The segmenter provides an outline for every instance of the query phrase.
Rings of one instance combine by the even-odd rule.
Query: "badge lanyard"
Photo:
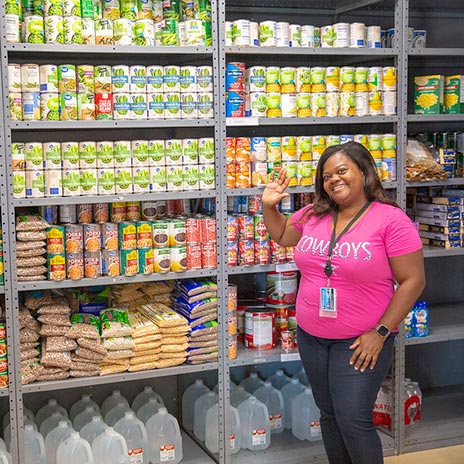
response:
[[[327,286],[320,289],[320,317],[326,317],[337,318],[337,294],[336,289],[330,287],[330,278],[334,271],[331,260],[332,260],[332,255],[336,245],[368,208],[371,202],[367,201],[361,209],[351,220],[339,235],[336,237],[336,228],[338,217],[338,210],[335,211],[333,218],[333,227],[331,239],[329,245],[328,253],[326,263],[324,268],[324,272],[327,277]]]

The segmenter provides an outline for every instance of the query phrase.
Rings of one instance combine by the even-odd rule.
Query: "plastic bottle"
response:
[[[32,425],[26,425],[24,429],[24,464],[47,464],[45,450],[44,440],[41,434],[37,431],[35,431]]]
[[[45,419],[39,427],[39,431],[45,439],[50,432],[58,426],[59,422],[64,421],[70,426],[72,426],[71,422],[67,417],[63,416],[61,412],[55,410],[52,415]]]
[[[165,406],[160,404],[156,398],[153,397],[148,400],[148,402],[141,406],[137,414],[137,418],[142,421],[145,425],[150,418],[158,412],[160,408]]]
[[[161,406],[164,406],[164,402],[161,396],[156,392],[155,392],[151,386],[145,386],[142,392],[139,393],[134,399],[132,403],[132,410],[137,414],[140,408],[149,401],[150,398],[155,398]]]
[[[230,401],[232,406],[236,408],[244,401],[253,395],[247,392],[243,386],[239,385],[235,390],[231,392],[230,397]]]
[[[94,415],[91,421],[84,426],[80,431],[81,437],[87,440],[92,447],[94,439],[106,430],[107,426],[103,421],[102,417],[99,415]]]
[[[95,438],[92,445],[92,451],[95,463],[100,464],[130,464],[128,457],[128,452],[125,439],[111,427],[107,427],[105,431]]]
[[[246,391],[247,391],[251,394],[253,394],[255,390],[261,387],[264,383],[258,376],[258,373],[254,372],[251,372],[249,376],[240,383],[239,385],[244,387]]]
[[[309,382],[305,371],[303,367],[299,372],[293,375],[292,378],[294,377],[297,378],[300,383],[305,386],[309,386]]]
[[[130,407],[127,402],[119,402],[110,410],[108,412],[104,418],[105,423],[112,428],[116,422],[124,416],[127,411],[131,411]]]
[[[6,445],[3,439],[0,436],[0,448],[1,450],[5,450],[6,452]]]
[[[45,448],[46,456],[48,464],[57,464],[57,450],[59,446],[63,441],[67,439],[74,430],[68,423],[68,421],[62,420],[58,424],[53,430],[49,432],[45,439]]]
[[[59,445],[57,452],[57,464],[94,464],[94,461],[91,448],[88,442],[84,439],[80,437],[79,433],[74,431],[75,432],[71,432],[70,436]]]
[[[101,405],[101,410],[100,410],[102,417],[106,417],[106,415],[110,409],[112,409],[114,406],[120,402],[126,402],[129,407],[129,404],[125,397],[123,396],[119,390],[114,390],[111,395],[106,398]]]
[[[27,408],[23,406],[23,415],[28,418],[30,422],[34,422],[35,424],[35,416],[33,412]],[[7,412],[3,418],[2,423],[2,430],[4,431],[9,423],[10,423],[10,412]]]
[[[209,388],[205,385],[202,379],[196,379],[194,383],[187,388],[184,392],[182,398],[182,423],[184,428],[188,430],[193,431],[194,425],[194,405],[196,400],[201,396],[209,392]]]
[[[296,396],[292,404],[292,432],[295,437],[301,440],[317,441],[322,439],[320,424],[320,412],[315,403],[311,388],[306,388],[303,392]]]
[[[161,408],[156,415],[149,419],[146,426],[151,464],[161,464],[167,462],[175,464],[179,463],[183,459],[182,438],[179,426],[175,417],[168,413],[166,408]]]
[[[8,424],[4,432],[4,440],[6,445],[7,451],[10,451],[11,439],[11,428],[10,424]],[[28,425],[32,426],[34,431],[38,431],[38,429],[37,425],[33,422],[31,422],[29,418],[25,417],[24,418],[24,426]]]
[[[137,418],[133,411],[129,411],[125,413],[124,417],[118,420],[114,425],[114,430],[119,433],[125,438],[128,451],[128,456],[131,462],[138,464],[149,464],[149,455],[147,437],[145,426],[143,422]]]
[[[271,381],[273,387],[279,390],[281,390],[284,386],[290,382],[290,377],[289,377],[284,373],[283,369],[277,369],[275,373],[267,379]]]
[[[237,387],[237,385],[232,381],[230,381],[229,384],[229,390],[230,392],[234,391]],[[217,383],[212,390],[213,391],[217,394],[218,394],[219,390],[219,386]]]
[[[83,394],[80,400],[76,401],[71,407],[69,411],[69,417],[72,422],[74,422],[74,420],[78,414],[85,410],[87,406],[92,406],[96,412],[100,412],[100,408],[96,402],[92,400],[90,394]]]
[[[50,399],[47,404],[38,410],[35,417],[35,422],[39,428],[41,424],[47,417],[53,414],[53,412],[57,411],[61,412],[64,417],[68,417],[67,411],[63,407],[59,405],[56,399]]]
[[[252,396],[245,401],[243,401],[238,408],[241,430],[241,448],[256,451],[268,448],[271,442],[271,435],[268,408],[253,396]]]
[[[194,406],[194,427],[193,431],[195,436],[201,441],[205,441],[206,414],[209,408],[216,403],[218,403],[218,395],[211,391],[203,395],[196,400]]]
[[[7,449],[0,449],[0,464],[12,464],[12,456],[5,450]]]
[[[89,406],[88,406],[81,412],[75,417],[73,424],[75,430],[79,431],[87,424],[92,420],[93,416],[100,414],[94,409],[95,408],[91,405]]]
[[[281,391],[283,398],[284,402],[285,416],[285,428],[290,430],[292,427],[292,402],[296,396],[304,391],[305,387],[300,383],[296,377],[292,377],[289,383],[284,386]]]
[[[206,415],[205,444],[209,451],[213,453],[219,453],[219,406],[216,402],[208,411]],[[239,452],[241,447],[241,442],[240,419],[238,411],[235,407],[230,407],[230,415],[228,416],[229,432],[229,447],[231,454],[235,454]]]
[[[263,386],[256,390],[254,394],[257,400],[265,404],[268,410],[269,416],[271,433],[275,434],[280,433],[285,429],[285,413],[283,397],[281,392],[277,389],[273,387],[271,382],[268,378]]]

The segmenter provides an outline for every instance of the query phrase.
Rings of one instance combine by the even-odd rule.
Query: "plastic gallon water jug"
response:
[[[98,464],[130,464],[128,457],[128,453],[125,439],[111,427],[109,427],[97,437],[96,437],[92,445],[92,451],[95,463]]]
[[[139,393],[134,399],[132,403],[132,410],[137,414],[140,408],[141,407],[148,402],[150,398],[155,398],[160,405],[164,406],[164,402],[161,396],[156,392],[155,392],[151,386],[145,386],[142,392]]]
[[[209,392],[209,388],[205,385],[202,379],[196,379],[196,381],[185,390],[182,397],[182,421],[184,428],[188,430],[193,431],[194,425],[194,405],[196,400],[201,396]]]
[[[211,391],[203,395],[196,400],[194,406],[194,427],[193,431],[195,436],[201,441],[205,441],[206,414],[209,408],[216,403],[218,403],[218,395]]]
[[[296,377],[292,377],[289,383],[286,384],[281,390],[284,402],[285,416],[285,428],[290,430],[292,427],[292,402],[296,396],[304,391],[305,387],[300,383]]]
[[[230,397],[230,401],[232,406],[236,408],[244,401],[250,397],[253,396],[245,390],[243,386],[239,385],[235,390],[231,392]]]
[[[81,412],[76,416],[73,422],[73,425],[76,431],[80,431],[84,426],[90,422],[95,415],[99,415],[99,413],[95,410],[93,405],[89,405],[91,406],[88,406]]]
[[[109,410],[113,408],[115,406],[120,402],[125,402],[129,407],[129,404],[125,397],[123,396],[119,390],[114,390],[110,396],[105,399],[101,405],[101,413],[102,417],[105,417]]]
[[[283,369],[277,369],[275,373],[267,379],[271,381],[271,382],[274,388],[281,390],[284,386],[290,382],[290,377],[289,377],[284,373]]]
[[[43,421],[57,411],[62,413],[63,416],[67,418],[68,414],[64,408],[58,404],[56,399],[50,399],[47,404],[38,410],[35,417],[35,422],[39,428]]]
[[[57,464],[57,450],[60,444],[69,437],[71,433],[75,431],[68,423],[67,421],[63,420],[58,423],[58,425],[53,430],[49,432],[45,439],[45,451],[48,464]]]
[[[305,370],[302,368],[299,372],[292,376],[292,378],[297,378],[300,383],[305,386],[308,386],[309,384],[309,383]]]
[[[24,429],[24,464],[46,464],[46,460],[44,440],[41,434],[37,431],[35,431],[32,425],[26,425]]]
[[[6,450],[6,448],[7,450],[6,445],[3,439],[0,436],[0,449],[2,450]]]
[[[270,380],[266,380],[263,386],[256,390],[254,394],[257,400],[265,404],[268,410],[269,416],[271,433],[281,433],[285,428],[285,413],[283,397],[281,391],[273,387]]]
[[[149,464],[149,455],[146,430],[143,422],[137,418],[133,411],[129,411],[125,413],[124,417],[117,421],[114,425],[114,430],[119,433],[125,438],[128,451],[128,456],[131,463],[138,464]]]
[[[23,415],[29,419],[30,421],[35,423],[35,416],[33,412],[29,409],[25,407],[23,407]],[[4,431],[9,423],[10,423],[10,412],[8,412],[8,413],[4,415],[2,423],[2,430]]]
[[[92,400],[89,394],[83,394],[80,400],[76,401],[71,407],[69,413],[69,418],[74,424],[74,420],[78,414],[85,410],[87,406],[93,406],[95,411],[100,412],[100,408],[96,402]]]
[[[92,446],[94,440],[98,436],[105,431],[108,426],[104,423],[102,417],[99,415],[94,415],[91,421],[84,426],[80,431],[80,436],[88,441],[91,446]]]
[[[261,387],[264,383],[258,376],[259,375],[255,372],[251,372],[249,376],[240,383],[240,386],[243,386],[248,393],[253,394],[255,390]]]
[[[12,464],[12,456],[4,449],[0,449],[0,464]]]
[[[152,397],[145,404],[140,407],[137,414],[137,418],[141,420],[145,425],[149,419],[158,412],[160,408],[165,406],[160,404],[156,398]]]
[[[179,426],[175,417],[168,413],[166,408],[161,408],[156,415],[148,420],[146,427],[149,446],[150,460],[151,464],[162,464],[166,462],[177,464],[183,459],[182,439]]]
[[[39,431],[45,439],[50,432],[57,427],[60,421],[65,421],[70,426],[72,426],[71,421],[60,412],[58,411],[52,413],[52,415],[45,419],[39,427]]]
[[[237,385],[232,381],[230,381],[229,384],[229,390],[230,392],[234,391],[237,387]],[[217,394],[218,394],[219,390],[219,386],[217,383],[212,390],[213,391]]]
[[[215,403],[208,411],[206,415],[205,444],[209,451],[213,453],[219,453],[219,405]],[[239,452],[241,447],[240,422],[239,414],[237,409],[231,406],[230,411],[230,415],[228,416],[229,434],[229,448],[232,454]]]
[[[316,405],[311,388],[305,388],[305,390],[294,398],[292,405],[292,432],[295,437],[301,440],[317,441],[322,439],[320,424],[320,412]]]
[[[121,403],[117,403],[111,410],[110,409],[104,418],[105,423],[112,428],[116,422],[123,417],[127,411],[131,411],[130,407],[127,402],[119,402]]]
[[[241,403],[238,409],[240,419],[241,435],[241,448],[256,451],[268,448],[271,442],[271,435],[268,408],[253,396],[252,396],[245,401]]]
[[[57,464],[94,464],[93,454],[90,445],[85,439],[81,438],[78,432],[72,432],[70,436],[59,445],[57,452]]]
[[[11,439],[11,429],[10,424],[8,424],[4,432],[4,439],[7,451],[10,451]],[[38,431],[37,425],[33,422],[31,422],[29,418],[25,417],[24,418],[24,426],[29,425],[33,426],[33,430]]]

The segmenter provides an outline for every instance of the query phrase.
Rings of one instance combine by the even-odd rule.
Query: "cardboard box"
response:
[[[414,79],[414,114],[439,114],[444,113],[444,75],[431,75],[429,76],[416,76]]]

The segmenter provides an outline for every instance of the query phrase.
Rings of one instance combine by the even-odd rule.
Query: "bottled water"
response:
[[[305,386],[309,386],[309,382],[305,371],[303,367],[299,372],[292,376],[293,377],[297,378],[300,383]]]
[[[279,390],[281,390],[286,384],[290,382],[290,377],[289,377],[284,373],[283,369],[277,369],[275,373],[267,379],[271,381],[273,387]]]
[[[58,426],[59,422],[64,421],[70,426],[72,425],[68,418],[62,415],[62,413],[58,411],[52,413],[52,415],[44,420],[40,426],[39,430],[43,437],[46,438],[49,432],[50,432]]]
[[[36,414],[35,422],[39,428],[41,424],[46,418],[52,415],[56,411],[61,412],[64,417],[68,418],[68,413],[63,407],[58,404],[56,399],[50,399],[47,404],[38,410]]]
[[[237,387],[237,385],[232,381],[230,381],[229,384],[229,390],[230,392],[234,391]],[[219,391],[219,386],[220,385],[216,384],[213,389],[212,391],[214,391],[217,395]]]
[[[194,405],[196,400],[201,396],[210,391],[208,387],[204,383],[202,379],[196,379],[196,381],[185,390],[182,399],[182,423],[185,429],[193,431],[194,425]]]
[[[94,464],[94,461],[91,448],[88,442],[80,437],[78,432],[71,432],[70,436],[59,445],[57,452],[57,464]]]
[[[143,422],[136,417],[134,411],[129,411],[125,413],[124,417],[117,421],[114,425],[114,430],[119,433],[125,438],[128,451],[128,456],[131,463],[142,464],[149,464],[149,456],[146,430]]]
[[[102,417],[99,415],[94,415],[91,421],[84,426],[80,431],[81,437],[87,440],[92,447],[94,439],[106,430],[107,426],[103,421]]]
[[[104,418],[105,423],[112,428],[116,422],[123,417],[127,411],[131,411],[129,405],[126,400],[126,402],[120,402],[115,405],[112,409],[108,411]]]
[[[4,449],[0,449],[0,464],[12,464],[12,458],[10,454]]]
[[[296,396],[292,404],[292,432],[295,437],[301,440],[317,441],[322,439],[320,424],[320,412],[315,403],[311,388],[306,388],[303,392]]]
[[[88,406],[81,412],[76,416],[73,423],[74,427],[77,431],[79,431],[87,424],[92,420],[93,416],[100,414],[94,409],[93,405],[89,405],[91,406]]]
[[[69,417],[72,422],[74,422],[74,420],[78,414],[85,410],[87,406],[92,406],[96,412],[100,412],[100,408],[96,402],[92,400],[89,394],[83,394],[81,399],[75,402],[71,407],[69,413]]]
[[[253,396],[252,396],[245,401],[241,403],[238,409],[240,419],[241,435],[241,448],[256,451],[268,448],[271,442],[271,435],[269,418],[269,414],[266,406],[260,402]]]
[[[24,429],[24,464],[47,464],[46,460],[44,440],[42,436],[39,432],[34,430],[32,425],[26,425]]]
[[[166,408],[161,408],[156,415],[149,419],[146,426],[151,464],[161,464],[167,462],[175,464],[179,463],[183,459],[182,439],[179,426],[177,421],[172,415],[168,413]]]
[[[58,426],[49,432],[45,439],[45,451],[48,464],[57,464],[57,450],[59,446],[63,441],[67,439],[74,430],[68,423],[67,421],[63,420],[58,423]]]
[[[271,433],[275,434],[280,433],[285,429],[285,413],[283,397],[281,392],[277,389],[273,387],[270,380],[266,380],[263,386],[257,389],[254,394],[257,400],[264,404],[268,409]]]
[[[29,419],[29,423],[35,423],[35,416],[33,412],[27,408],[23,406],[23,415]],[[6,428],[10,422],[10,412],[7,412],[3,418],[2,425],[2,429],[4,432]]]
[[[218,396],[214,392],[210,391],[203,395],[196,400],[194,406],[194,427],[193,431],[195,436],[201,441],[205,441],[206,415],[209,408],[216,403],[218,403]]]
[[[5,450],[6,452],[6,445],[3,439],[0,436],[0,448],[1,450]]]
[[[264,383],[258,376],[259,375],[255,372],[251,372],[249,376],[240,383],[240,386],[243,386],[248,393],[253,394],[255,390],[261,387]]]
[[[205,446],[213,453],[219,453],[219,406],[216,402],[208,411],[206,415]],[[237,409],[231,406],[230,411],[230,415],[228,416],[229,434],[229,448],[232,455],[240,451],[241,445],[240,417]]]
[[[154,398],[161,406],[164,406],[164,402],[162,398],[159,394],[155,392],[151,386],[145,386],[142,392],[139,393],[134,399],[132,403],[132,410],[137,414],[140,408],[148,402],[150,398]]]
[[[245,390],[243,386],[239,385],[235,390],[231,392],[230,397],[230,401],[232,406],[236,408],[244,401],[250,397],[253,396]]]
[[[414,382],[409,379],[405,379],[404,387],[405,391],[405,398],[406,398],[404,406],[405,425],[412,425],[420,420],[421,414],[422,393],[417,382]]]
[[[305,387],[300,383],[296,377],[292,377],[289,383],[284,386],[281,391],[283,398],[284,402],[285,418],[285,429],[292,429],[292,403],[295,397],[299,394],[304,391]]]
[[[123,396],[119,390],[114,390],[110,396],[105,399],[101,405],[101,413],[102,417],[106,417],[106,415],[110,409],[111,409],[116,405],[121,402],[125,402],[129,407],[129,404],[125,397]]]
[[[97,437],[96,437],[92,445],[92,451],[95,463],[98,464],[130,464],[126,442],[124,438],[111,427],[109,427]]]
[[[8,452],[10,450],[11,440],[11,428],[10,424],[8,424],[4,432],[4,436],[5,444]],[[30,419],[25,416],[24,419],[24,425],[30,425],[32,426],[34,431],[38,431],[38,427],[35,423],[30,421]]]
[[[144,405],[140,407],[137,414],[137,418],[142,421],[145,425],[150,418],[158,412],[161,407],[165,406],[161,405],[155,397],[151,397]]]

